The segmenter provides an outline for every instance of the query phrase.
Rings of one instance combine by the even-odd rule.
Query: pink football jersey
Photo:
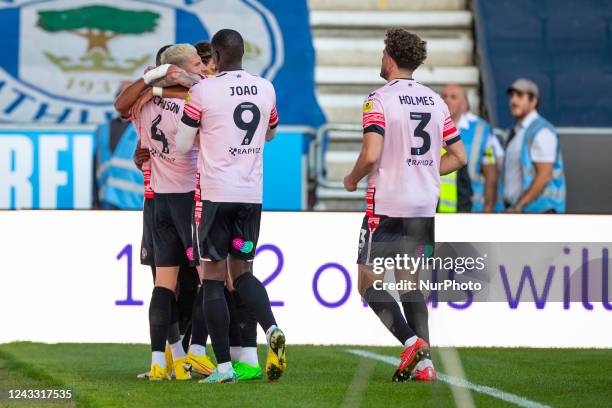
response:
[[[200,183],[202,199],[219,202],[262,203],[263,153],[266,133],[269,126],[274,127],[279,123],[275,105],[275,92],[271,83],[267,80],[240,70],[234,71],[222,72],[216,76],[200,82],[191,88],[189,101],[185,108],[183,122],[194,127],[199,126],[200,150]]]
[[[382,156],[368,178],[367,215],[384,215],[392,217],[433,217],[436,211],[440,188],[440,163],[442,147],[460,140],[459,135],[450,117],[448,108],[440,96],[427,87],[411,79],[397,79],[391,81],[369,95],[364,104],[363,113],[363,122],[364,132],[377,132],[384,137]]]
[[[142,108],[141,113],[134,123],[138,132],[143,147],[149,147],[151,155],[150,164],[150,186],[153,191],[159,193],[182,193],[194,191],[197,167],[196,162],[199,149],[195,146],[186,154],[181,154],[176,151],[175,144],[175,138],[180,120],[183,113],[184,100],[164,98],[156,96]]]

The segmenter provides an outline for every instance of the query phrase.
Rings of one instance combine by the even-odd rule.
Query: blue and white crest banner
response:
[[[97,124],[113,115],[113,99],[121,81],[137,79],[146,67],[154,64],[155,53],[162,45],[207,40],[220,28],[238,29],[245,39],[245,70],[272,80],[277,90],[277,103],[283,124],[320,125],[324,119],[314,95],[314,54],[308,21],[308,9],[305,1],[260,0],[154,0],[4,0],[0,5],[0,121],[19,123]]]

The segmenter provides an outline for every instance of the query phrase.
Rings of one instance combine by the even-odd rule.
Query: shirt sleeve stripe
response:
[[[277,111],[276,106],[274,106],[271,112],[270,118],[269,121],[269,126],[271,127],[275,127],[278,125],[279,119]]]
[[[372,114],[367,114],[363,116],[363,127],[366,128],[369,126],[374,125],[380,126],[384,129],[386,125],[384,115],[380,113],[370,113]]]
[[[201,118],[201,111],[197,110],[197,109],[190,105],[186,105],[184,109],[184,114],[196,121],[200,120]]]
[[[373,124],[364,128],[364,134],[366,133],[370,133],[370,132],[379,134],[382,136],[384,136],[385,132],[385,128],[375,124]]]
[[[191,117],[186,113],[185,111],[182,117],[181,122],[188,126],[196,128],[199,127],[200,123],[199,120],[196,120]]]
[[[456,136],[448,140],[445,140],[445,145],[448,146],[453,144],[461,140],[460,136],[457,134]]]

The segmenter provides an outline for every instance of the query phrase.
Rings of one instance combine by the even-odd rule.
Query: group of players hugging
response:
[[[244,40],[236,30],[224,29],[217,32],[208,43],[168,45],[159,50],[156,63],[117,97],[115,107],[123,117],[132,119],[140,140],[133,159],[144,174],[145,192],[141,262],[152,267],[154,283],[149,312],[152,357],[150,371],[140,376],[152,380],[190,380],[193,372],[203,376],[202,383],[223,383],[260,379],[277,380],[286,369],[285,336],[276,323],[265,287],[252,273],[259,233],[262,205],[263,151],[265,144],[274,138],[278,122],[275,91],[270,81],[243,71]],[[440,188],[440,175],[451,173],[466,164],[465,147],[440,95],[411,78],[413,73],[426,59],[426,44],[418,36],[403,29],[389,29],[386,35],[380,73],[387,83],[367,96],[363,108],[363,146],[353,169],[343,180],[347,191],[355,191],[360,180],[368,176],[366,210],[359,238],[358,266],[360,295],[404,348],[392,381],[434,381],[436,376],[429,350],[428,313],[423,295],[417,290],[394,295],[374,288],[373,259],[406,255],[419,257],[418,249],[434,244],[434,216]],[[266,334],[268,353],[263,371],[257,357],[257,323]],[[205,352],[209,335],[216,360],[216,367]]]

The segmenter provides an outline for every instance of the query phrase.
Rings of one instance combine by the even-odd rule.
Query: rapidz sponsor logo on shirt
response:
[[[229,149],[229,153],[233,156],[249,155],[254,154],[260,154],[261,152],[261,147],[251,147],[247,148],[243,147],[230,147]]]

